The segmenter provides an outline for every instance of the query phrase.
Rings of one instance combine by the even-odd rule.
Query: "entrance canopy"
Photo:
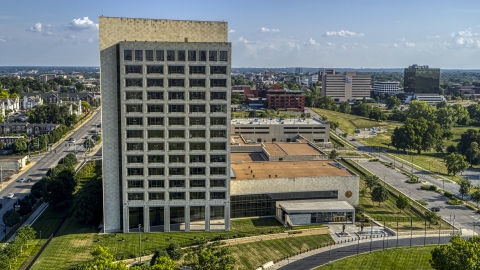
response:
[[[355,208],[346,201],[331,201],[309,200],[307,201],[278,201],[276,204],[277,207],[276,212],[277,219],[282,221],[285,225],[290,226],[304,225],[324,223],[335,222],[355,222]]]
[[[282,208],[286,213],[291,214],[296,213],[319,212],[351,212],[355,210],[353,206],[351,206],[348,202],[344,201],[281,201],[277,203],[278,207]]]

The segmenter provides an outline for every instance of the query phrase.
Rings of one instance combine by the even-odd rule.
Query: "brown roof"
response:
[[[231,153],[230,158],[231,156],[231,162],[234,163],[250,162],[259,161],[265,161],[265,160],[260,153]]]
[[[265,147],[265,150],[271,155],[276,155],[274,156],[281,155],[287,155],[287,153],[283,150],[275,143],[264,143]]]
[[[350,176],[354,175],[345,169],[340,169],[329,164],[333,160],[326,160],[324,161],[297,161],[259,162],[236,163],[232,163],[231,167],[234,171],[236,176],[236,180],[259,179],[274,178],[276,176],[279,178],[306,177],[327,176]]]
[[[285,142],[283,143],[276,143],[289,155],[322,155],[324,154],[320,152],[316,149],[307,143],[289,143]]]

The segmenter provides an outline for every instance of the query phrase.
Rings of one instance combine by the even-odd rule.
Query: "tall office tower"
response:
[[[415,64],[404,69],[404,92],[409,93],[413,93],[440,94],[440,90],[439,86],[440,82],[440,68],[431,68],[427,65],[423,66],[419,66]]]
[[[345,72],[345,74],[339,74],[334,70],[326,70],[321,72],[322,80],[322,96],[328,96],[332,98],[335,102],[352,101],[358,99],[369,98],[371,90],[371,77],[368,75],[360,75],[355,72]]]
[[[133,232],[140,230],[150,232],[160,231],[229,230],[230,145],[228,137],[230,133],[230,102],[231,44],[227,40],[228,26],[226,22],[207,22],[102,17],[99,22],[102,98],[103,150],[104,232],[118,231]]]

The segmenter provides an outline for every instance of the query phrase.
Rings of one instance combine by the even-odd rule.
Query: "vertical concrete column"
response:
[[[352,224],[355,224],[355,210],[353,210],[352,215]]]
[[[210,231],[210,205],[206,205],[205,208],[205,231]]]
[[[190,206],[186,205],[185,208],[184,212],[185,218],[185,232],[189,232],[190,230]]]
[[[170,207],[167,205],[165,205],[164,210],[164,231],[166,232],[170,232]]]
[[[224,209],[225,213],[224,211],[225,221],[225,231],[230,231],[230,204],[228,203],[226,203]]]
[[[123,211],[123,231],[124,233],[128,233],[129,231],[129,208],[128,206],[124,206]]]
[[[144,225],[143,223],[144,232],[150,232],[150,219],[149,210],[149,206],[145,205],[144,206]]]

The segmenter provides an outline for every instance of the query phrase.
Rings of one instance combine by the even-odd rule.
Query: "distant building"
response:
[[[440,68],[431,68],[427,65],[421,66],[415,64],[404,69],[404,92],[408,93],[421,94],[439,94],[440,74]]]
[[[303,72],[303,68],[299,67],[296,67],[294,71],[294,73],[298,74],[302,74]]]
[[[313,76],[309,76],[308,79],[308,86],[312,86],[313,83],[317,83],[319,79],[318,75],[311,75]]]
[[[394,82],[375,82],[373,87],[373,91],[377,94],[383,93],[384,94],[391,95],[395,95],[400,93],[399,82],[398,82],[392,81]]]
[[[424,101],[431,105],[435,105],[444,101],[446,101],[445,97],[441,95],[435,94],[407,94],[409,95],[405,95],[404,103],[409,103],[414,100],[419,100]]]
[[[23,96],[23,98],[21,104],[21,109],[24,110],[29,110],[39,105],[43,105],[43,99],[38,95],[34,96]]]
[[[475,83],[471,84],[455,84],[448,87],[445,92],[445,95],[453,95],[458,93],[467,96],[472,96],[479,97],[480,95],[480,83]]]
[[[340,102],[353,100],[359,98],[366,98],[370,97],[371,87],[371,79],[370,75],[359,75],[355,72],[345,72],[345,74],[337,74],[335,70],[326,70],[321,72],[322,80],[322,96],[328,96],[332,98],[335,102]]]
[[[56,129],[60,125],[56,124],[38,124],[23,122],[18,122],[14,123],[0,123],[0,134],[4,135],[11,134],[15,134],[24,133],[28,135],[32,135],[36,136],[44,134],[50,134],[50,132]]]
[[[276,84],[274,89],[267,90],[267,107],[270,109],[284,110],[293,111],[303,111],[305,106],[305,95],[303,91],[299,90],[280,89]]]
[[[4,108],[5,110],[9,110],[13,112],[17,112],[20,108],[19,98],[17,97],[15,98],[0,98],[0,102]]]
[[[43,74],[39,76],[39,81],[42,82],[46,82],[48,81],[56,78],[56,74]]]
[[[0,136],[0,143],[1,141],[4,145],[4,147],[0,149],[7,148],[8,148],[17,140],[21,138],[25,138],[22,136]]]

